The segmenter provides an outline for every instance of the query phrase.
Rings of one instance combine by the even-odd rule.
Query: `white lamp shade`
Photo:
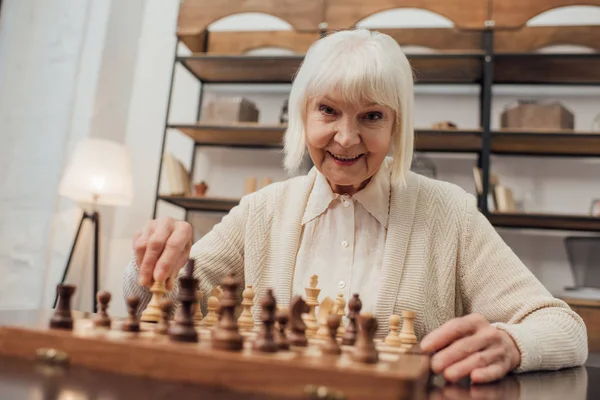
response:
[[[93,203],[103,205],[130,205],[133,198],[131,162],[129,153],[123,144],[105,139],[93,138],[88,138],[78,144],[62,179],[59,189],[60,195],[82,202]]]

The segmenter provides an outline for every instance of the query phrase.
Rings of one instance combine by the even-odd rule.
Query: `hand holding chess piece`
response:
[[[173,288],[173,281],[178,274],[180,269],[186,265],[192,244],[193,232],[191,225],[184,221],[177,221],[169,217],[163,217],[158,219],[149,221],[144,228],[136,233],[133,240],[133,245],[136,263],[139,268],[139,284],[149,288],[154,281],[165,282],[166,290],[170,292]]]

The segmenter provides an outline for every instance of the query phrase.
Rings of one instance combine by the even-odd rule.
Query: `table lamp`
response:
[[[94,226],[93,293],[93,312],[96,313],[96,294],[98,290],[99,219],[98,206],[123,206],[130,205],[133,197],[131,164],[129,152],[123,144],[105,139],[95,138],[87,138],[78,144],[61,180],[59,188],[59,194],[72,199],[80,203],[92,205],[92,212],[83,211],[70,253],[61,280],[61,284],[65,281],[84,220],[89,219]],[[53,303],[55,308],[58,299],[58,295]]]

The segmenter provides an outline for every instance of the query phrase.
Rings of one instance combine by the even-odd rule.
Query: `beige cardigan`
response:
[[[494,228],[477,209],[475,198],[457,186],[410,173],[405,188],[391,186],[389,225],[385,248],[382,285],[378,293],[360,293],[360,297],[377,296],[375,312],[380,336],[386,333],[390,314],[409,310],[416,311],[415,329],[418,339],[452,318],[470,313],[479,313],[512,336],[521,351],[521,363],[516,372],[581,365],[588,355],[586,328],[581,318],[564,302],[553,297],[503,241]],[[234,272],[253,285],[257,293],[256,304],[267,288],[273,288],[278,303],[289,305],[294,267],[301,236],[301,221],[316,174],[314,168],[307,175],[272,184],[259,191],[244,197],[214,229],[192,246],[191,255],[195,260],[195,276],[199,279],[202,290],[207,294],[228,272]],[[143,305],[149,301],[149,292],[137,284],[136,265],[132,262],[126,270],[123,293],[141,295]],[[256,318],[261,308],[256,306],[254,312]]]

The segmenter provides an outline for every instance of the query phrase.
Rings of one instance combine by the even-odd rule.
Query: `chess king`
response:
[[[231,273],[255,291],[257,305],[270,288],[278,303],[287,305],[295,295],[307,299],[308,332],[316,330],[315,305],[325,297],[335,299],[341,292],[346,301],[359,292],[364,310],[377,318],[377,337],[384,338],[389,330],[389,318],[406,310],[414,313],[413,328],[423,350],[435,353],[431,361],[432,370],[453,381],[469,376],[474,383],[497,380],[506,374],[581,365],[587,358],[587,333],[582,319],[564,302],[553,297],[506,244],[478,208],[474,197],[455,185],[425,177],[410,170],[414,144],[413,115],[414,110],[412,67],[397,42],[385,34],[359,29],[329,34],[312,45],[294,79],[289,99],[289,120],[284,139],[284,168],[296,173],[308,152],[314,166],[306,174],[269,185],[246,196],[206,235],[193,244],[190,224],[165,217],[149,221],[133,239],[134,256],[125,271],[124,296],[138,295],[143,305],[149,303],[154,282],[165,282],[170,297],[178,291],[176,278],[190,257],[194,261],[194,274],[205,297]],[[253,307],[255,321],[260,322],[260,307]],[[318,288],[311,286],[312,276],[319,276]]]

